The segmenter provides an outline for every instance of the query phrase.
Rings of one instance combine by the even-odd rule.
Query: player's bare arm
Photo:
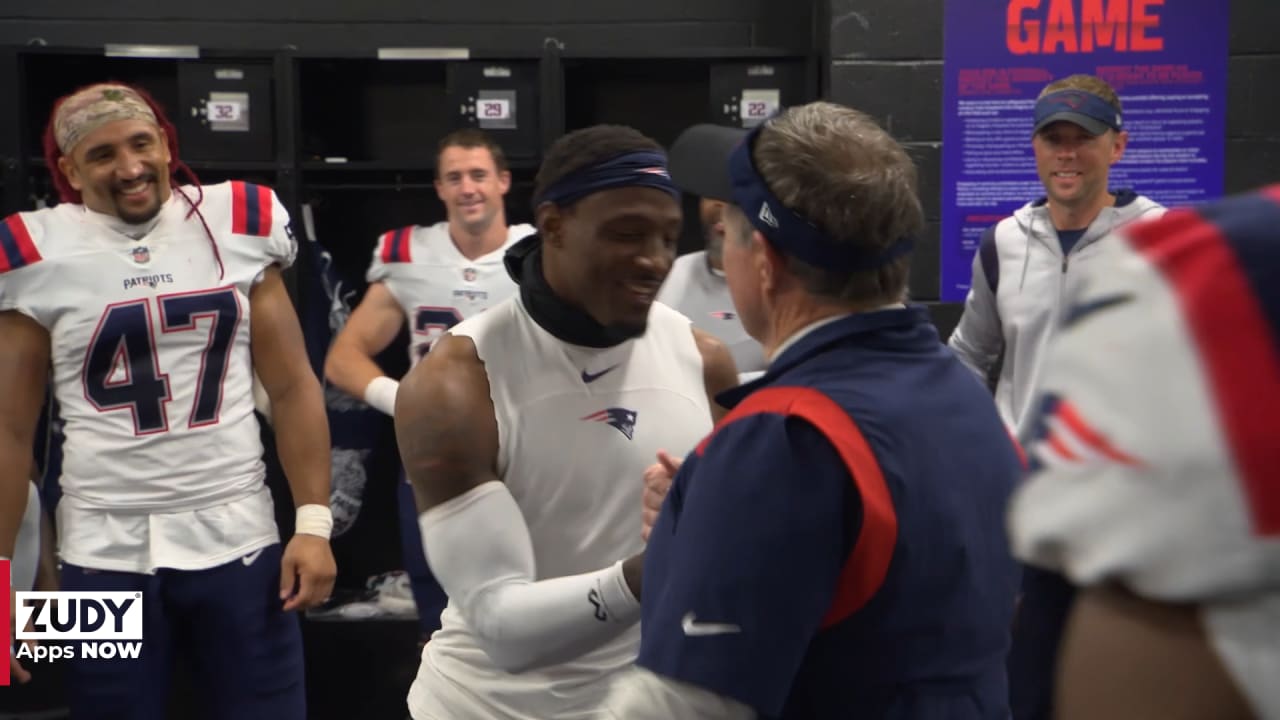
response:
[[[330,487],[330,441],[322,390],[306,355],[303,336],[279,269],[273,266],[266,270],[263,280],[251,291],[251,342],[254,367],[271,401],[279,455],[296,507],[317,506],[328,508]],[[299,526],[286,548],[282,562],[281,591],[286,610],[305,609],[318,605],[330,595],[336,575],[335,562],[329,545],[327,528],[309,528],[310,518],[300,514]]]
[[[639,560],[634,558],[595,572],[538,580],[531,537],[519,506],[497,475],[498,430],[484,367],[470,338],[445,335],[403,381],[396,402],[396,430],[402,461],[416,497],[426,556],[434,574],[492,661],[507,672],[518,672],[570,660],[611,640],[640,619],[638,595],[626,585],[629,574],[638,581]]]
[[[1064,634],[1058,672],[1055,711],[1062,720],[1155,717],[1171,719],[1210,717],[1226,720],[1250,718],[1254,716],[1210,644],[1196,605],[1175,605],[1148,601],[1119,588],[1093,587],[1080,592]]]
[[[487,376],[471,339],[446,334],[402,381],[396,404],[396,434],[404,467],[414,491],[420,513],[458,496],[486,482],[497,481],[496,460],[498,449],[498,431]]]
[[[692,328],[696,343],[703,360],[704,381],[712,414],[712,422],[718,422],[728,411],[716,403],[716,397],[722,392],[739,385],[739,377],[737,367],[729,350],[723,342],[711,334],[696,328]]]
[[[370,285],[365,295],[333,342],[325,361],[324,373],[327,379],[353,397],[369,400],[366,396],[371,382],[386,375],[373,359],[393,342],[406,322],[404,312],[398,302],[384,283],[376,282]],[[374,403],[377,408],[390,415],[394,406],[394,392],[387,403]]]
[[[15,311],[0,312],[0,363],[0,460],[0,534],[0,556],[12,557],[26,502],[30,476],[33,471],[32,451],[35,428],[44,399],[50,361],[50,340],[47,332],[34,320]]]
[[[0,354],[0,556],[12,557],[26,504],[33,464],[31,453],[35,429],[44,399],[50,361],[50,340],[46,330],[32,319],[15,311],[0,312]],[[31,676],[10,656],[11,675],[20,682],[27,682]],[[5,618],[12,630],[13,617]],[[15,607],[10,597],[11,614]]]

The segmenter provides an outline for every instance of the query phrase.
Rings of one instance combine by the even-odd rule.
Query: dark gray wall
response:
[[[921,170],[921,194],[930,222],[930,233],[918,250],[913,275],[913,297],[932,301],[938,297],[938,249],[942,122],[943,0],[826,0],[822,20],[829,28],[830,71],[827,80],[826,97],[876,115],[911,150]],[[1230,193],[1280,179],[1280,94],[1273,89],[1280,70],[1280,3],[1275,0],[1232,0],[1227,114],[1226,189]],[[958,307],[935,308],[943,324],[958,317]]]
[[[565,43],[567,51],[643,48],[724,47],[808,48],[812,45],[812,24],[807,16],[797,23],[796,10],[812,4],[771,0],[479,0],[452,2],[417,0],[222,0],[208,4],[175,0],[5,0],[0,3],[0,44],[25,44],[37,38],[48,44],[97,47],[109,43],[197,44],[210,47],[267,49],[293,45],[304,51],[359,50],[393,46],[463,47],[506,50],[526,47],[536,54],[544,38],[553,37]]]

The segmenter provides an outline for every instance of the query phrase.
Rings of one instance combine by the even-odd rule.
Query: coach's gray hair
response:
[[[754,164],[771,191],[785,206],[800,214],[838,243],[854,244],[869,249],[884,250],[901,237],[918,235],[924,225],[923,209],[916,192],[917,169],[901,145],[865,113],[829,102],[817,102],[790,108],[769,122],[756,141],[753,153]],[[877,270],[850,272],[829,270],[788,257],[788,268],[800,278],[808,292],[831,299],[852,302],[898,302],[905,299],[910,266],[910,253]],[[750,225],[737,223],[748,230],[743,240],[750,241]]]

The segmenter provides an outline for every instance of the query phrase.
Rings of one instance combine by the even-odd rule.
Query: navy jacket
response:
[[[764,377],[719,398],[732,411],[685,461],[670,491],[649,542],[644,569],[642,641],[638,664],[658,674],[689,682],[746,703],[768,718],[1007,718],[1005,659],[1019,573],[1006,537],[1004,511],[1022,469],[1017,451],[986,390],[941,342],[922,307],[850,315],[812,331],[777,357]]]

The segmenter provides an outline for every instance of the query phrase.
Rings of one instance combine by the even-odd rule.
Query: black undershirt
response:
[[[609,327],[602,325],[584,311],[567,303],[557,296],[546,281],[542,265],[542,243],[539,235],[535,234],[522,239],[509,249],[504,257],[504,264],[508,273],[519,286],[521,298],[526,309],[535,322],[558,339],[574,345],[596,348],[612,347],[636,336],[636,329],[628,327]]]

